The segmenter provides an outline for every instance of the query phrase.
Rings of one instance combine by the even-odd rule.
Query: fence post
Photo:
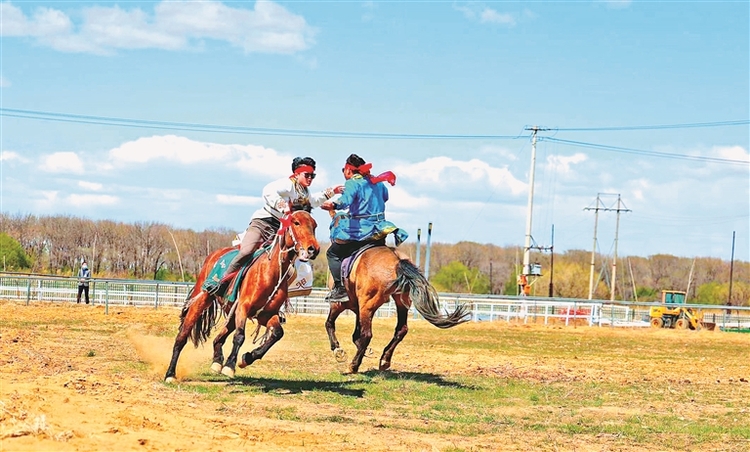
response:
[[[155,294],[155,309],[158,309],[159,288],[159,283],[156,283]]]
[[[108,310],[109,300],[108,296],[109,286],[109,281],[105,281],[105,315],[108,315]]]
[[[28,307],[30,300],[30,293],[31,283],[31,279],[30,276],[27,280],[27,291],[26,304]]]

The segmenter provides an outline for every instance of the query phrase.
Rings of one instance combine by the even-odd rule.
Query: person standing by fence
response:
[[[78,273],[78,290],[77,294],[76,303],[80,303],[82,293],[85,294],[85,303],[89,305],[89,285],[91,277],[91,273],[89,269],[85,260],[84,260]]]

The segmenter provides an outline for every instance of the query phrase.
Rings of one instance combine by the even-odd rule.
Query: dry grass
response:
[[[393,336],[394,319],[379,319],[374,326],[373,357],[365,360],[360,375],[343,375],[347,363],[336,363],[330,352],[321,317],[289,315],[284,338],[260,361],[240,372],[234,381],[207,373],[211,347],[185,349],[178,369],[179,385],[162,384],[178,322],[178,310],[115,308],[106,316],[102,309],[86,306],[0,302],[0,449],[5,450],[238,450],[252,448],[267,450],[582,450],[750,450],[750,368],[747,358],[750,336],[732,333],[494,324],[466,324],[444,332],[424,322],[411,322],[409,334],[395,353],[391,372],[375,370],[381,350]],[[338,336],[351,357],[352,317],[339,319]]]

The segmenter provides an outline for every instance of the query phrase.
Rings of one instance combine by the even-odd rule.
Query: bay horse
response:
[[[206,341],[222,313],[227,317],[226,323],[213,342],[213,356],[212,371],[234,377],[239,351],[245,340],[245,326],[248,318],[257,320],[258,324],[253,335],[257,338],[261,326],[266,328],[259,347],[243,355],[239,365],[242,368],[263,357],[268,350],[283,337],[282,321],[278,312],[288,298],[288,286],[294,260],[299,259],[305,261],[316,258],[320,251],[320,247],[315,236],[316,222],[307,211],[296,211],[281,219],[281,227],[270,248],[253,263],[246,273],[240,271],[234,279],[243,277],[235,303],[230,303],[226,300],[208,293],[202,289],[203,284],[218,260],[234,246],[213,251],[206,259],[196,281],[182,309],[179,330],[174,343],[172,357],[165,376],[165,382],[176,382],[176,368],[180,353],[190,338],[196,347]],[[228,335],[235,331],[232,350],[225,362],[222,348]],[[234,288],[235,280],[229,285]]]
[[[355,313],[356,323],[352,338],[357,350],[349,366],[349,373],[357,373],[372,338],[372,320],[378,308],[393,298],[397,312],[397,323],[393,338],[385,348],[379,362],[380,371],[390,368],[392,356],[396,347],[404,338],[408,331],[407,320],[409,308],[413,305],[422,316],[433,325],[442,329],[450,328],[469,320],[471,314],[466,305],[457,306],[454,312],[441,314],[437,292],[420,271],[411,261],[396,250],[387,246],[377,246],[366,250],[356,260],[345,285],[350,300],[339,303],[331,303],[328,316],[325,324],[329,339],[331,349],[337,357],[345,355],[335,334],[335,321],[341,313],[348,309]]]

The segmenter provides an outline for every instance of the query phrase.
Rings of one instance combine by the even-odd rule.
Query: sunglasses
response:
[[[315,173],[302,173],[305,178],[313,179],[317,176],[316,175]]]

